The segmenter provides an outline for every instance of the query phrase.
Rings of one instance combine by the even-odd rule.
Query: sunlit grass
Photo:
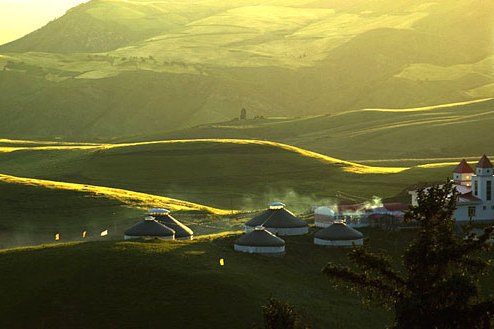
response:
[[[219,209],[181,200],[120,189],[83,184],[62,182],[30,178],[25,178],[0,174],[0,182],[38,186],[53,189],[58,189],[84,192],[97,195],[102,195],[108,198],[117,200],[127,205],[147,209],[155,207],[163,207],[172,210],[199,210],[208,212],[219,215],[225,215],[235,213],[235,210],[227,210]]]

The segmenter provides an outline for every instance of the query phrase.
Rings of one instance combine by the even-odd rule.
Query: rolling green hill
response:
[[[70,10],[66,15],[25,37],[0,47],[0,87],[3,92],[0,102],[0,135],[13,138],[77,139],[93,140],[180,129],[200,124],[230,120],[244,107],[253,115],[275,116],[318,115],[367,108],[401,108],[440,104],[491,97],[494,80],[492,68],[493,57],[492,36],[494,5],[489,1],[451,0],[434,3],[408,0],[362,1],[349,2],[337,1],[276,0],[270,1],[244,0],[227,3],[214,0],[175,2],[169,0],[151,1],[140,0],[126,1],[94,0]]]
[[[453,165],[430,168],[413,167],[393,168],[368,167],[280,144],[246,140],[181,140],[128,144],[104,144],[81,150],[74,146],[48,147],[30,147],[18,150],[6,149],[4,153],[0,153],[0,173],[17,176],[110,187],[159,195],[224,209],[239,209],[244,210],[261,209],[274,200],[283,200],[294,210],[303,211],[316,204],[336,202],[336,198],[363,200],[373,196],[390,197],[419,182],[429,181],[440,181],[449,176]]]
[[[48,246],[0,251],[0,282],[7,282],[0,297],[0,323],[2,327],[19,328],[46,326],[52,328],[161,328],[165,327],[210,328],[251,328],[252,324],[261,322],[260,307],[270,295],[294,303],[317,328],[360,328],[364,322],[367,328],[382,328],[389,319],[389,315],[379,310],[362,308],[358,299],[344,292],[332,289],[320,270],[329,261],[341,261],[347,251],[314,247],[312,235],[287,238],[287,254],[283,257],[270,257],[237,253],[233,251],[233,242],[239,235],[232,233],[201,238],[190,242],[137,243],[121,242],[102,242]],[[410,237],[410,233],[403,235],[373,231],[364,231],[371,237],[374,247],[390,249],[396,256]],[[218,258],[224,258],[226,266],[219,266]]]
[[[270,140],[297,146],[339,158],[357,162],[382,166],[411,166],[419,164],[438,162],[458,162],[462,157],[476,162],[483,153],[491,153],[492,148],[490,144],[491,128],[494,117],[494,100],[488,99],[469,103],[447,104],[432,107],[401,109],[368,109],[344,112],[339,114],[308,117],[296,117],[262,118],[232,121],[205,125],[175,131],[148,133],[133,137],[132,140],[150,140],[188,138],[232,138]]]

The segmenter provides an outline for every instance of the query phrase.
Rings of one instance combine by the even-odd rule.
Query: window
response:
[[[475,206],[472,206],[468,207],[468,216],[470,217],[474,217],[476,213],[476,208]]]
[[[491,182],[490,180],[486,182],[486,200],[490,201],[491,199],[492,201],[492,180]]]
[[[486,206],[483,206],[483,207],[484,212],[487,208]]]
[[[474,195],[477,196],[478,194],[478,181],[474,181]]]

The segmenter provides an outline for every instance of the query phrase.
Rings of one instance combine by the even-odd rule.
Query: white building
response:
[[[494,177],[493,166],[488,157],[484,154],[476,165],[475,172],[464,159],[458,164],[453,173],[453,179],[455,187],[459,194],[457,204],[457,208],[454,213],[454,217],[456,221],[467,221],[471,220],[482,221],[494,221],[494,214],[493,185]],[[412,205],[417,205],[417,191],[409,191],[412,198]]]

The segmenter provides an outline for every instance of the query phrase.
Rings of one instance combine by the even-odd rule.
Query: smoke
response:
[[[383,207],[382,198],[377,196],[373,196],[371,200],[369,201],[364,202],[361,210],[369,209],[373,209]]]
[[[267,206],[273,202],[283,202],[287,208],[296,212],[312,212],[317,206],[327,206],[334,210],[337,210],[337,200],[329,197],[321,197],[311,194],[301,194],[292,189],[286,189],[281,191],[277,190],[272,190],[257,196],[244,197],[242,201],[242,210],[249,211],[254,211],[267,208]]]

